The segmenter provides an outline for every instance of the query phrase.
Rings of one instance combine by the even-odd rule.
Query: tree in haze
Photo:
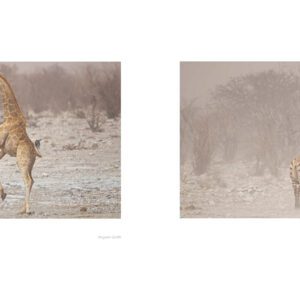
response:
[[[263,173],[266,166],[273,175],[277,175],[277,170],[281,163],[286,160],[286,156],[296,144],[297,140],[294,132],[300,132],[300,122],[296,122],[296,117],[299,113],[300,82],[298,76],[292,73],[282,72],[276,72],[272,70],[233,78],[227,84],[218,86],[213,93],[213,106],[224,115],[224,119],[220,119],[220,122],[228,121],[226,126],[219,126],[224,129],[221,132],[224,138],[222,143],[226,154],[226,149],[231,146],[232,140],[229,136],[233,133],[238,141],[234,140],[234,144],[241,144],[252,151],[256,160],[256,173]]]
[[[230,163],[240,159],[253,163],[255,175],[263,175],[267,169],[272,175],[277,176],[280,166],[286,166],[295,155],[299,154],[300,142],[300,77],[295,73],[270,70],[233,77],[227,83],[217,86],[212,91],[208,101],[195,100],[181,107],[181,154],[182,164],[187,162],[189,158],[195,174],[200,175],[206,173],[214,160]]]

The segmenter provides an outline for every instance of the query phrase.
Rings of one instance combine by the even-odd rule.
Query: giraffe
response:
[[[18,167],[23,178],[26,190],[24,204],[20,212],[22,214],[30,214],[29,203],[32,186],[34,182],[31,174],[36,157],[41,157],[39,150],[39,140],[33,143],[28,136],[26,130],[27,122],[17,102],[16,98],[12,89],[5,77],[0,74],[0,96],[2,99],[4,117],[4,121],[0,125],[0,159],[4,157],[7,154],[13,157],[16,157]],[[0,182],[0,195],[2,200],[4,200],[6,196],[2,185]]]

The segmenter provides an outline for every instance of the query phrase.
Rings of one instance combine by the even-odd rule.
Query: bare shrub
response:
[[[87,113],[86,118],[90,128],[93,132],[100,132],[104,130],[104,125],[107,119],[106,115],[103,111],[97,110],[97,103],[95,98],[94,96],[91,102],[91,107],[89,113]]]
[[[189,144],[190,142],[193,138],[192,132],[193,132],[192,120],[193,114],[193,103],[191,102],[188,106],[184,107],[181,107],[180,116],[180,165],[184,165],[189,155]]]
[[[181,163],[182,167],[190,155],[194,174],[201,175],[207,171],[213,157],[215,146],[215,141],[214,134],[215,136],[214,121],[214,116],[209,110],[199,106],[196,106],[196,98],[188,105],[181,108],[181,117],[180,130],[181,134],[180,143],[180,149]]]
[[[206,172],[210,164],[212,157],[213,153],[213,149],[211,139],[211,133],[210,129],[209,118],[203,116],[203,118],[193,123],[194,130],[193,143],[193,167],[195,175],[200,175]]]

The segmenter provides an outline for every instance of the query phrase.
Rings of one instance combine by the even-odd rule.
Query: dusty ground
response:
[[[92,133],[85,119],[81,119],[70,113],[66,113],[59,116],[54,116],[48,113],[30,116],[28,134],[32,140],[42,139],[41,148],[42,158],[37,158],[33,171],[34,184],[31,197],[31,209],[33,214],[29,216],[23,216],[18,214],[24,200],[24,187],[22,179],[17,167],[15,158],[6,156],[0,161],[1,174],[0,178],[7,195],[5,201],[0,204],[0,218],[28,217],[33,218],[120,218],[120,209],[121,185],[120,178],[120,120],[115,121],[109,120],[105,123],[102,132]]]
[[[289,176],[289,165],[285,168],[281,168],[279,178],[269,175],[267,170],[263,176],[253,176],[253,174],[249,174],[253,168],[253,164],[242,162],[231,164],[215,164],[208,174],[197,176],[192,175],[190,167],[182,168],[181,189],[181,217],[189,218],[208,217],[300,217],[300,210],[294,209],[294,196]]]

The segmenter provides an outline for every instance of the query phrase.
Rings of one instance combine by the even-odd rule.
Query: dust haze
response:
[[[289,162],[300,154],[300,63],[296,62],[181,62],[181,108],[180,125],[181,143],[181,217],[300,217],[300,212],[296,209],[292,185],[289,175]]]
[[[119,218],[121,211],[120,150],[121,96],[121,64],[117,62],[87,62],[71,63],[39,62],[35,63],[25,62],[13,63],[0,63],[0,74],[4,75],[11,85],[18,102],[28,121],[27,133],[32,140],[41,139],[41,150],[42,158],[37,159],[33,169],[34,184],[32,190],[30,205],[33,211],[33,215],[23,217],[38,218]],[[0,203],[0,218],[6,218],[20,217],[18,213],[24,200],[24,185],[14,157],[6,156],[0,160],[1,171],[1,181],[7,194],[6,200]],[[0,114],[2,119],[3,109],[1,104]]]

